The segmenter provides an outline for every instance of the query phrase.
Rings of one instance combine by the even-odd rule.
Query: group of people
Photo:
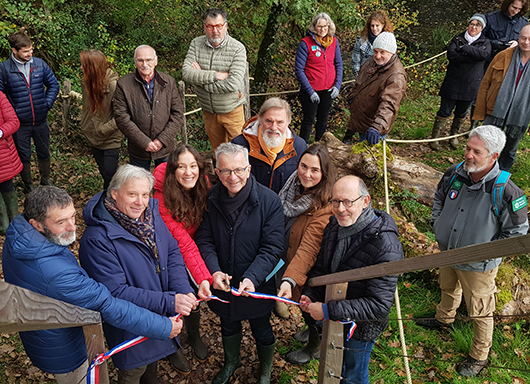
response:
[[[38,151],[39,166],[43,162],[40,188],[22,177],[28,192],[22,214],[18,214],[18,198],[10,211],[2,257],[5,281],[54,298],[101,312],[106,339],[111,348],[140,334],[150,339],[113,356],[120,384],[157,383],[157,361],[165,357],[183,374],[192,370],[177,337],[184,328],[196,359],[206,361],[210,350],[200,335],[200,300],[206,300],[210,309],[219,316],[225,362],[213,379],[214,384],[227,384],[241,363],[242,321],[248,319],[259,359],[258,383],[270,383],[275,351],[275,335],[270,319],[272,310],[289,317],[288,307],[252,296],[253,292],[298,300],[307,328],[294,336],[308,344],[284,357],[293,364],[304,364],[318,356],[323,321],[353,321],[358,324],[350,340],[346,338],[341,382],[369,383],[369,361],[374,342],[387,325],[398,276],[388,276],[349,283],[345,299],[325,302],[325,287],[307,287],[309,278],[402,259],[403,253],[396,224],[390,215],[372,207],[370,194],[364,180],[352,175],[338,179],[327,146],[317,143],[310,146],[290,127],[291,111],[287,101],[274,97],[264,101],[258,115],[244,123],[242,76],[246,61],[245,47],[227,34],[226,12],[212,7],[203,16],[205,35],[192,41],[183,69],[184,79],[194,86],[203,110],[205,126],[215,151],[214,174],[208,172],[206,162],[193,146],[174,143],[183,118],[183,104],[172,76],[156,71],[157,57],[154,48],[142,44],[134,52],[135,71],[119,79],[101,51],[81,51],[84,102],[82,126],[104,180],[104,190],[93,197],[82,210],[86,228],[80,241],[79,262],[68,248],[76,239],[75,208],[71,197],[62,189],[49,185],[49,155]],[[501,129],[489,124],[474,128],[466,145],[464,161],[451,167],[444,175],[435,194],[432,222],[439,248],[444,250],[526,234],[528,227],[526,196],[510,179],[499,161],[507,138]],[[406,74],[396,54],[397,44],[386,14],[380,11],[372,13],[354,51],[354,67],[359,66],[347,136],[359,131],[360,139],[375,144],[390,131],[406,87]],[[473,345],[467,359],[455,368],[463,376],[475,376],[486,366],[493,333],[495,278],[500,259],[440,269],[442,296],[435,319],[417,323],[425,327],[440,329],[450,326],[463,296],[474,322]],[[315,16],[297,52],[297,74],[304,73],[300,97],[318,121],[325,108],[340,90],[342,63],[334,25],[325,13]],[[82,381],[89,364],[82,329],[76,328],[21,332],[21,339],[32,362],[41,369],[54,374],[60,384]],[[37,98],[26,108],[0,94],[2,117],[0,144],[14,151],[11,137],[20,125],[25,138],[50,142],[45,116],[53,87],[41,83],[44,115],[36,115]],[[31,55],[31,44],[22,35],[13,40],[13,57],[0,66],[0,85],[7,90],[31,75],[31,89],[47,77],[48,66]],[[6,168],[0,162],[0,172],[23,172],[28,162],[18,155]],[[127,138],[130,164],[118,166],[118,156],[123,136]],[[474,14],[467,34],[479,41],[475,32],[485,19]],[[12,176],[0,186],[6,205],[13,191]],[[521,28],[521,53],[508,52],[518,59],[523,57],[527,27]],[[333,83],[316,75],[319,70],[336,72]],[[16,116],[26,113],[35,117],[31,124]],[[526,74],[521,67],[514,86]],[[508,70],[518,71],[507,57]],[[498,68],[496,56],[489,68]],[[380,95],[369,100],[363,93]],[[469,41],[466,33],[458,42]],[[9,77],[4,70],[12,64]],[[502,94],[504,85],[495,87]]]

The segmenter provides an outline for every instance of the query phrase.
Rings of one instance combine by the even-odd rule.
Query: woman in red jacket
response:
[[[161,164],[154,170],[155,188],[154,198],[159,199],[159,210],[162,218],[173,236],[177,240],[187,268],[191,277],[192,283],[198,291],[198,297],[202,299],[211,296],[210,285],[214,281],[201,256],[193,238],[207,206],[208,190],[208,179],[205,173],[205,164],[199,153],[192,145],[180,144],[173,150],[166,163]],[[198,308],[188,316],[184,318],[188,341],[199,361],[205,361],[208,353],[207,347],[201,340],[199,330],[200,314]],[[172,363],[182,372],[189,372],[192,368],[180,348],[178,353],[179,361]]]
[[[13,108],[4,93],[0,92],[0,194],[0,235],[4,235],[10,222],[18,213],[18,197],[12,179],[16,175],[21,171],[23,167],[18,155],[12,136],[18,129],[20,124],[16,114]]]

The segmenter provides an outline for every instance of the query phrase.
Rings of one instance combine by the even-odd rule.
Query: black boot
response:
[[[312,358],[316,358],[318,356],[317,352],[319,351],[321,341],[317,326],[311,325],[309,327],[309,337],[308,344],[300,350],[293,351],[286,355],[286,360],[291,363],[300,365],[308,363]]]
[[[50,186],[53,185],[50,178],[50,158],[46,159],[38,159],[38,164],[40,175],[40,185],[46,186]]]
[[[436,115],[431,137],[432,138],[436,138],[440,137],[440,134],[445,124],[447,118],[443,118]],[[433,150],[437,150],[441,147],[438,141],[434,141],[436,142],[430,142],[430,146]]]
[[[451,127],[451,135],[455,135],[459,133],[461,127],[465,119],[466,118],[459,118],[455,117],[453,120]],[[458,149],[459,145],[459,143],[458,138],[454,138],[450,140],[450,144],[453,149]]]
[[[5,202],[1,195],[0,196],[0,235],[5,235],[9,224],[9,219]]]
[[[178,370],[181,374],[188,375],[191,371],[191,367],[182,349],[179,347],[176,352],[168,356],[169,360],[176,370]]]
[[[196,357],[200,362],[205,362],[208,355],[208,348],[201,339],[200,334],[199,326],[200,322],[200,312],[198,307],[196,310],[191,311],[190,315],[184,317],[184,323],[187,334],[187,338],[188,342],[193,350]]]
[[[25,194],[27,194],[32,191],[33,191],[34,187],[32,180],[31,169],[31,165],[29,164],[23,164],[23,168],[21,172],[20,173],[21,178],[24,184],[24,186],[23,190]]]
[[[242,332],[232,336],[227,337],[223,336],[224,360],[224,364],[223,366],[213,379],[212,384],[228,384],[231,377],[237,368],[241,366],[240,353],[240,349],[242,336]]]
[[[343,143],[349,145],[351,145],[353,141],[353,136],[354,132],[349,130],[346,130],[345,134],[342,140]]]
[[[257,343],[257,350],[260,363],[258,374],[258,384],[270,384],[271,372],[275,349],[275,343],[269,346],[264,346]]]

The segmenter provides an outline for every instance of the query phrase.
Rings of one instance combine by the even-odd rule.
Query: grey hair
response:
[[[313,18],[311,23],[310,23],[308,28],[312,33],[316,33],[316,26],[320,19],[325,19],[328,24],[328,31],[327,36],[334,36],[336,31],[336,27],[330,16],[326,13],[323,12],[318,14]]]
[[[133,59],[136,60],[137,55],[137,51],[140,49],[147,48],[151,48],[153,51],[155,60],[157,57],[157,55],[155,49],[148,45],[141,45],[135,48],[134,55]]]
[[[63,209],[74,203],[72,199],[65,190],[59,188],[54,186],[39,186],[27,195],[24,204],[24,217],[28,220],[33,219],[43,225],[48,215],[49,210],[55,208],[59,208]]]
[[[236,156],[240,153],[243,153],[245,159],[246,165],[249,165],[249,156],[247,148],[244,147],[240,145],[232,143],[224,143],[220,145],[219,145],[215,152],[215,159],[219,159],[220,155],[227,155],[235,157]]]
[[[218,17],[220,15],[222,16],[225,23],[227,22],[227,12],[219,8],[213,7],[212,8],[208,8],[203,14],[203,22],[205,22],[208,17],[214,19]]]
[[[492,125],[483,125],[473,129],[468,137],[477,137],[481,139],[485,143],[485,147],[488,152],[488,157],[489,157],[496,153],[500,154],[505,146],[506,140],[506,135],[504,131],[497,127]]]
[[[287,117],[287,124],[289,125],[291,121],[291,109],[289,103],[283,99],[277,97],[273,97],[266,100],[261,107],[259,112],[258,119],[258,124],[263,116],[269,109],[274,108],[284,109],[286,113]]]
[[[359,195],[363,197],[370,196],[370,194],[368,188],[366,184],[362,178],[358,178],[359,182]]]
[[[153,175],[148,171],[143,168],[135,166],[130,164],[126,164],[119,167],[118,169],[112,178],[107,191],[107,197],[111,197],[111,190],[120,190],[125,184],[134,179],[148,179],[150,187],[150,192],[153,188],[155,180]]]

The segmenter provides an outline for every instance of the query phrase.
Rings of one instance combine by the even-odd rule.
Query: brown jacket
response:
[[[472,119],[474,120],[483,121],[488,114],[492,115],[498,93],[502,84],[511,62],[514,51],[518,47],[514,47],[502,51],[496,55],[490,64],[484,76],[478,91],[477,99],[474,113]]]
[[[118,127],[127,138],[129,155],[139,159],[146,160],[150,159],[154,160],[168,156],[174,147],[175,138],[182,126],[184,105],[174,78],[167,74],[155,70],[155,76],[152,107],[147,93],[136,70],[124,76],[118,80],[116,91],[113,100],[113,105],[115,120]],[[153,139],[157,139],[163,144],[163,148],[157,152],[149,152],[145,150]]]
[[[303,286],[307,279],[307,274],[314,265],[321,246],[323,232],[329,221],[330,216],[333,216],[331,204],[329,204],[313,213],[302,214],[293,224],[289,240],[289,246],[286,257],[287,268],[283,277],[290,277],[296,282],[296,286],[292,291],[293,300],[298,301],[300,297]]]
[[[377,129],[383,135],[388,134],[396,118],[400,105],[405,93],[407,84],[407,78],[404,67],[395,53],[388,63],[380,67],[376,65],[373,56],[362,66],[352,92],[353,101],[350,107],[350,119],[348,125],[348,130],[365,134],[370,127]]]

